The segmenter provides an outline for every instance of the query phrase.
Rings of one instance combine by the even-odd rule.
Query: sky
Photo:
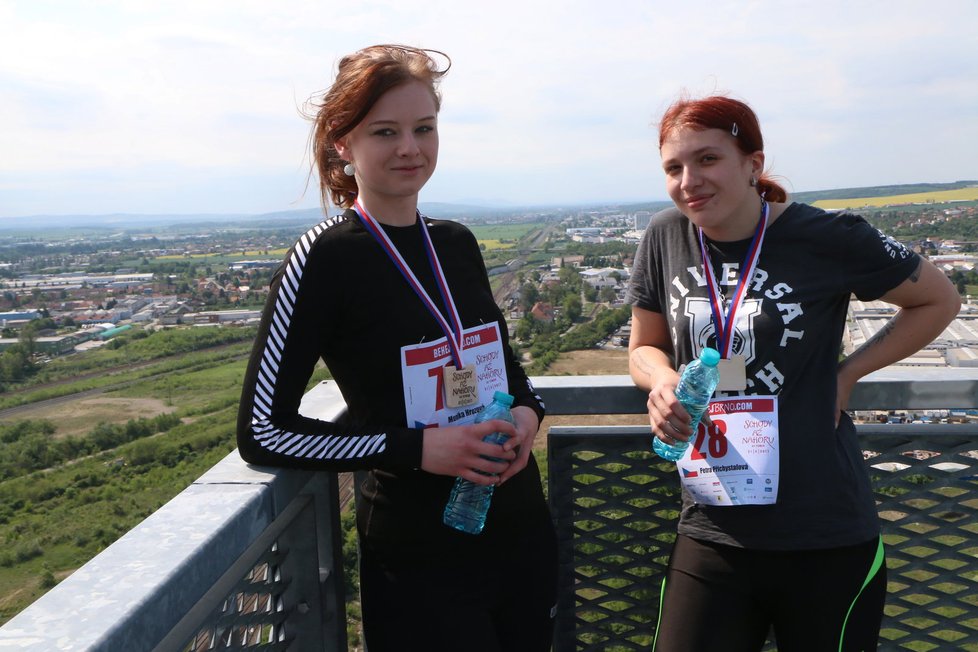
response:
[[[375,0],[0,0],[0,216],[131,213],[138,214],[263,213],[319,206],[318,179],[309,177],[309,123],[301,114],[305,102],[330,85],[340,56],[374,43],[401,43],[445,51],[453,64],[442,84],[439,168],[422,192],[421,201],[505,205],[559,205],[666,200],[655,126],[665,108],[683,92],[696,96],[721,92],[748,102],[760,117],[768,167],[791,192],[978,178],[978,3],[973,0],[716,0],[680,3],[655,0],[498,0],[494,2]]]

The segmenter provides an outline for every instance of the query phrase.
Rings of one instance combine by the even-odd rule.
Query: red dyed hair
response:
[[[311,139],[312,159],[319,174],[321,200],[324,208],[328,209],[330,199],[336,207],[347,208],[352,206],[358,191],[355,178],[342,172],[345,163],[336,151],[335,143],[355,128],[384,93],[398,86],[414,81],[427,84],[435,101],[436,111],[440,109],[441,98],[437,88],[438,81],[450,68],[451,63],[447,55],[436,50],[428,50],[399,45],[374,45],[346,56],[340,60],[335,81],[319,100],[310,100],[307,105],[312,107],[307,116],[313,123]],[[446,63],[442,68],[435,60],[435,56],[443,58]]]
[[[659,144],[660,148],[667,137],[676,130],[683,128],[690,128],[698,130],[713,129],[720,129],[735,139],[738,148],[743,154],[748,156],[763,149],[763,140],[758,119],[753,110],[746,103],[724,96],[716,95],[696,100],[684,97],[672,104],[663,115],[659,125]],[[755,186],[758,193],[770,201],[782,202],[787,200],[787,191],[763,171]]]

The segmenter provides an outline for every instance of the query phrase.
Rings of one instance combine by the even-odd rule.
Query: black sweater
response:
[[[358,507],[361,534],[390,542],[397,537],[430,541],[430,532],[451,531],[439,522],[453,479],[420,471],[422,429],[407,427],[400,364],[400,347],[441,339],[444,335],[435,320],[352,210],[314,226],[298,240],[275,275],[244,383],[238,418],[237,439],[241,457],[254,464],[336,471],[369,470]],[[477,241],[469,230],[456,222],[425,219],[464,328],[497,321],[502,335],[510,393],[515,397],[514,406],[529,406],[543,418],[543,406],[509,347],[507,327],[492,294]],[[298,408],[313,368],[320,358],[326,363],[347,404],[349,413],[340,423],[326,422],[299,415]],[[490,534],[493,520],[545,508],[536,464],[531,456],[528,468],[497,489],[492,512],[484,534]],[[419,225],[383,228],[430,296],[444,311],[424,249]]]

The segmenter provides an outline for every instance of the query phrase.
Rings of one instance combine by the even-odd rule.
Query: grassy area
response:
[[[932,203],[936,204],[954,201],[973,201],[978,200],[978,187],[969,187],[969,188],[897,195],[843,199],[819,200],[814,202],[815,206],[825,209],[861,208],[866,206],[879,207],[907,204],[913,204]]]
[[[74,394],[84,391],[111,387],[116,385],[128,383],[140,378],[151,378],[195,369],[206,368],[237,358],[246,353],[250,345],[241,343],[230,349],[214,352],[201,352],[194,356],[182,356],[177,359],[164,359],[134,368],[117,370],[113,372],[68,383],[39,387],[16,394],[0,397],[0,410]]]
[[[528,233],[542,227],[543,223],[518,223],[504,224],[484,224],[470,225],[469,228],[479,240],[490,239],[517,240],[523,237]]]
[[[0,574],[0,622],[5,622],[188,486],[235,448],[235,426],[239,401],[254,329],[182,329],[123,339],[111,348],[102,348],[55,360],[44,372],[51,383],[11,395],[0,395],[0,409],[20,405],[21,411],[0,419],[0,453],[7,464],[0,464]],[[322,365],[309,381],[309,387],[330,376]],[[54,403],[40,401],[57,396],[66,400]],[[27,466],[15,465],[20,458],[32,462]]]
[[[151,333],[137,329],[118,337],[102,347],[80,354],[58,357],[40,368],[14,391],[0,392],[0,410],[87,390],[107,387],[120,383],[120,377],[130,380],[141,375],[154,375],[191,367],[210,367],[246,354],[249,350],[256,331],[254,327],[170,329]],[[188,357],[181,355],[192,352],[196,354]]]
[[[165,373],[146,373],[147,369],[121,373],[113,380],[126,382],[124,389],[99,395],[107,400],[141,402],[179,417],[174,427],[95,454],[87,454],[60,465],[24,476],[0,478],[0,539],[6,544],[0,554],[0,621],[7,621],[62,579],[151,514],[234,449],[234,427],[246,360],[207,356],[207,352],[183,352],[157,361],[153,368],[169,370]],[[117,409],[114,420],[91,422],[91,433],[113,427],[120,431],[131,425],[133,410]],[[91,387],[89,381],[61,385],[63,394]],[[43,421],[47,407],[40,404],[23,418]],[[70,407],[84,421],[88,401],[78,400]],[[9,418],[0,425],[11,426]]]

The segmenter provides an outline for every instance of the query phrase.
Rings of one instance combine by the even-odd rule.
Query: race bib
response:
[[[405,407],[409,427],[423,428],[465,424],[472,422],[484,403],[490,402],[495,391],[508,392],[509,387],[501,338],[498,323],[492,323],[463,330],[462,340],[463,368],[474,367],[475,394],[480,398],[474,403],[450,405],[459,401],[448,398],[446,391],[445,366],[454,366],[448,341],[445,337],[433,342],[401,347],[401,362]],[[458,389],[447,388],[449,393]]]
[[[714,425],[709,429],[701,422],[691,444],[677,464],[681,482],[696,503],[705,505],[726,506],[776,503],[779,483],[779,442],[777,396],[740,396],[731,398],[714,399],[710,404],[708,413]]]

